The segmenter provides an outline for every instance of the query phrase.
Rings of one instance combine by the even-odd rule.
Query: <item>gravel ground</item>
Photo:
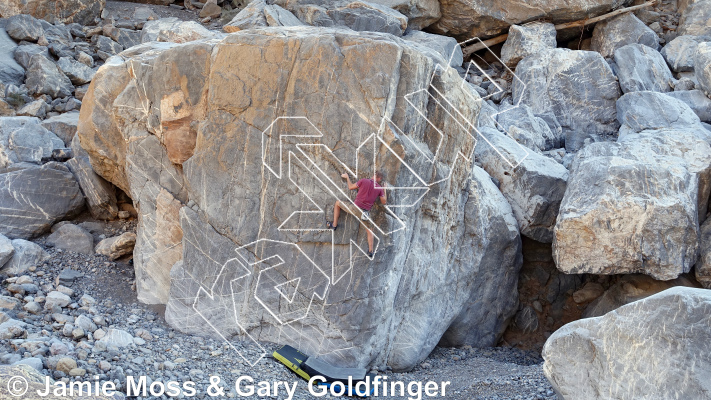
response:
[[[32,357],[41,361],[43,373],[65,382],[73,380],[93,382],[97,375],[99,381],[114,381],[122,388],[127,376],[148,376],[148,382],[191,381],[196,382],[197,398],[206,398],[212,375],[223,378],[224,398],[240,397],[252,399],[265,398],[284,399],[288,397],[282,389],[277,396],[242,396],[235,393],[234,384],[243,374],[253,377],[255,384],[260,381],[298,383],[294,399],[334,398],[332,396],[318,397],[309,394],[306,382],[269,356],[253,367],[243,361],[230,347],[220,340],[185,335],[170,328],[163,319],[161,307],[139,304],[136,299],[133,268],[130,260],[114,262],[103,256],[82,254],[50,248],[41,237],[36,240],[52,257],[43,264],[28,271],[22,281],[31,281],[38,293],[11,293],[8,287],[16,279],[3,277],[2,295],[20,298],[20,306],[6,312],[7,316],[27,323],[25,331],[14,338],[0,341],[0,363],[11,363]],[[479,399],[554,399],[555,395],[542,372],[542,361],[539,354],[512,348],[437,348],[426,360],[409,373],[379,372],[390,381],[402,381],[407,386],[410,381],[451,381],[445,396],[428,397],[466,400]],[[22,309],[23,305],[33,301],[42,305],[43,296],[57,289],[57,276],[67,268],[85,274],[68,285],[71,303],[62,309],[61,315],[42,310],[32,313]],[[84,222],[83,227],[90,227],[97,240],[135,229],[135,222],[106,225]],[[116,328],[134,336],[134,343],[126,347],[100,344],[95,336]],[[65,327],[82,314],[91,319],[101,331],[89,332],[78,338]],[[71,370],[75,377],[58,370],[59,360],[67,357],[75,361],[79,370]],[[241,343],[232,344],[247,354],[255,352]],[[269,354],[278,346],[263,343]],[[388,396],[393,399],[408,399],[407,391],[405,396]],[[148,396],[144,398],[168,398]]]

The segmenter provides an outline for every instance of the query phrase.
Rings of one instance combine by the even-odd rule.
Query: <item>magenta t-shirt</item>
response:
[[[357,182],[358,192],[356,198],[354,202],[357,206],[364,210],[370,210],[377,198],[384,196],[383,188],[375,186],[375,182],[371,179],[362,179]]]

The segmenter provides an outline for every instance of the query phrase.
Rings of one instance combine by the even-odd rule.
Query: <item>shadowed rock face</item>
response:
[[[483,169],[472,169],[474,142],[469,123],[476,122],[481,102],[442,56],[421,45],[384,34],[294,27],[243,31],[222,39],[184,44],[152,44],[131,50],[132,59],[111,58],[95,75],[81,111],[78,135],[97,173],[131,195],[139,213],[135,263],[139,299],[153,303],[167,303],[166,319],[179,330],[193,333],[245,339],[251,338],[289,344],[350,366],[387,365],[399,371],[414,367],[441,340],[450,345],[495,345],[517,307],[516,283],[521,261],[519,232],[511,208]],[[352,179],[370,176],[376,167],[385,172],[389,210],[377,204],[365,224],[343,213],[336,232],[323,229],[337,199],[349,205],[352,198],[340,176],[348,167]],[[375,231],[377,251],[372,261],[366,255],[366,228]]]
[[[584,319],[572,322],[555,332],[547,341],[543,350],[544,372],[554,388],[562,398],[609,399],[652,398],[705,398],[709,390],[708,372],[711,367],[708,315],[711,311],[711,291],[697,288],[675,287],[636,302],[624,306],[601,317]]]
[[[475,37],[486,38],[491,37],[505,32],[511,24],[519,24],[544,18],[554,24],[588,18],[603,14],[631,2],[623,0],[596,0],[592,1],[578,0],[545,0],[523,1],[517,0],[495,1],[463,0],[440,0],[440,6],[442,17],[429,28],[434,32],[458,37],[464,40]]]
[[[36,18],[40,18],[52,23],[57,22],[66,23],[78,23],[86,25],[93,23],[94,19],[100,16],[106,2],[105,0],[55,0],[51,1],[41,0],[3,0],[0,4],[0,17],[5,18],[20,14],[29,14]]]

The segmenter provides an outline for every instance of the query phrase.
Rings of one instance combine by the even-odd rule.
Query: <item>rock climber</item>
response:
[[[344,206],[337,200],[334,206],[334,217],[333,222],[327,220],[327,224],[330,229],[336,230],[338,226],[338,221],[341,209],[342,210],[364,221],[370,220],[369,212],[374,204],[376,200],[380,199],[381,204],[385,205],[387,200],[384,187],[382,183],[384,176],[381,171],[376,171],[371,179],[364,178],[353,184],[350,179],[348,174],[345,173],[340,176],[347,180],[348,190],[358,190],[354,203],[358,209],[354,213],[350,208]],[[367,230],[367,237],[369,250],[368,257],[372,259],[374,252],[374,236],[371,230]]]

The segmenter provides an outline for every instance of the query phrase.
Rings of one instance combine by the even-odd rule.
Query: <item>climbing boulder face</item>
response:
[[[64,24],[77,23],[84,25],[88,25],[94,23],[94,19],[100,16],[106,2],[105,0],[59,0],[55,1],[35,0],[3,0],[0,4],[0,18],[8,18],[20,14],[28,14],[36,18],[43,19],[51,23],[59,22]]]
[[[582,398],[588,399],[673,398],[701,399],[707,397],[709,390],[708,374],[711,369],[711,334],[708,317],[711,312],[711,291],[697,288],[676,287],[624,306],[601,317],[583,319],[569,323],[558,330],[547,340],[543,349],[544,373],[560,397],[565,399]]]
[[[605,13],[631,2],[624,0],[594,0],[590,1],[576,0],[571,1],[557,0],[536,0],[524,3],[515,1],[484,2],[476,0],[440,0],[441,18],[428,28],[433,32],[457,37],[463,40],[476,37],[487,38],[504,33],[512,25],[537,20],[544,19],[555,24],[589,18]]]
[[[669,280],[689,271],[698,258],[699,244],[699,222],[706,214],[711,179],[711,147],[708,143],[708,132],[700,126],[696,128],[668,128],[629,134],[616,143],[594,143],[581,150],[572,164],[567,189],[562,201],[554,235],[554,259],[559,270],[565,273],[621,274],[626,273],[642,273],[661,280]]]
[[[587,138],[593,141],[615,139],[619,126],[616,117],[615,103],[621,92],[615,76],[607,63],[599,53],[587,51],[576,51],[565,49],[550,49],[525,58],[517,66],[515,71],[517,78],[513,82],[513,103],[529,106],[535,115],[545,118],[552,130],[557,130],[559,124],[565,137],[565,150],[574,151],[580,149]],[[557,120],[557,123],[548,122]]]
[[[711,35],[711,0],[703,0],[694,2],[684,9],[679,23],[678,30],[679,35],[691,35],[706,36]]]
[[[387,34],[312,27],[247,29],[218,40],[200,40],[182,44],[149,43],[111,59],[97,71],[82,106],[77,134],[97,173],[131,195],[139,215],[134,262],[139,300],[152,303],[167,303],[166,320],[183,332],[245,338],[283,343],[348,366],[389,365],[396,370],[408,370],[425,358],[445,334],[450,345],[494,346],[517,307],[516,283],[520,264],[520,239],[512,210],[481,169],[472,172],[474,144],[468,121],[476,121],[481,101],[444,58],[416,43]],[[352,180],[371,176],[375,168],[385,171],[388,206],[376,205],[371,212],[371,224],[342,213],[336,231],[325,229],[336,199],[349,206],[354,193],[348,192],[340,175],[348,171]],[[369,259],[366,228],[375,232],[375,255]],[[473,305],[487,303],[486,313]]]
[[[659,36],[641,21],[632,13],[626,13],[614,18],[596,24],[593,33],[591,44],[591,49],[598,52],[605,58],[612,58],[616,49],[629,44],[638,43],[649,47],[655,50],[659,49]]]

